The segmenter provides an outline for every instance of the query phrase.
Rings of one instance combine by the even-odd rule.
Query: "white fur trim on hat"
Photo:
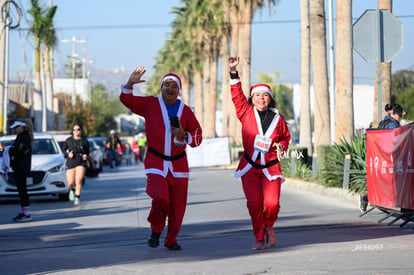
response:
[[[262,84],[258,84],[260,85],[255,85],[252,89],[250,94],[251,96],[255,93],[260,92],[258,91],[263,91],[269,93],[271,95],[272,95],[271,91],[269,87],[269,86]]]
[[[161,84],[163,85],[166,80],[172,80],[176,82],[178,86],[179,91],[181,91],[181,81],[177,76],[170,74],[168,74],[162,78]]]

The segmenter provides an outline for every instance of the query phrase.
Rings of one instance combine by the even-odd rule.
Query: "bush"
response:
[[[344,162],[346,153],[351,155],[350,176],[350,190],[356,193],[366,192],[366,141],[365,136],[360,135],[351,139],[351,142],[341,139],[341,143],[330,146],[328,155],[326,153],[325,164],[320,170],[320,176],[324,183],[328,186],[342,187],[344,174]]]
[[[298,178],[309,181],[313,179],[313,175],[312,170],[307,163],[302,160],[304,159],[295,159],[296,172],[294,176],[292,175],[291,170],[291,159],[287,158],[282,158],[280,164],[281,162],[281,168],[282,172],[285,177],[291,177]]]

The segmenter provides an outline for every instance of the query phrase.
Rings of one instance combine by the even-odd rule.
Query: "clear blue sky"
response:
[[[73,43],[62,43],[61,39],[70,39],[74,36],[78,39],[88,39],[87,44],[77,44],[77,53],[80,58],[84,57],[95,61],[91,66],[104,69],[114,69],[124,67],[127,71],[131,71],[138,65],[144,65],[150,75],[155,62],[155,57],[164,44],[165,39],[171,30],[170,24],[176,16],[170,12],[173,6],[181,6],[180,1],[176,0],[154,0],[148,1],[126,0],[52,0],[53,4],[58,6],[55,21],[59,42],[55,52],[55,66],[60,67],[69,62],[68,57],[71,53]],[[276,72],[280,73],[280,81],[287,83],[298,83],[300,79],[300,0],[280,0],[278,5],[271,10],[267,9],[255,14],[252,32],[252,75],[254,83],[256,73],[261,72],[265,73]],[[414,9],[413,0],[393,0],[394,13],[404,25],[404,47],[393,60],[393,71],[404,69],[414,69],[414,38],[412,34],[414,30]],[[27,37],[27,32],[10,31],[9,64],[9,73],[11,81],[16,79],[16,75],[24,76],[32,68],[33,52],[33,37]],[[375,73],[375,64],[367,64],[354,50],[354,72],[355,84],[373,84]],[[356,20],[367,9],[377,9],[377,0],[353,0],[353,16]],[[30,16],[26,14],[29,7],[29,0],[15,0],[22,8],[24,14],[21,26],[27,29]],[[49,5],[50,0],[43,0],[44,5]],[[332,0],[334,7],[334,18],[336,1]],[[326,0],[326,11],[329,4]],[[100,82],[97,78],[93,82]]]

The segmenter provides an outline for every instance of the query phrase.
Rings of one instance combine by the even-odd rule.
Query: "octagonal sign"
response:
[[[385,62],[391,61],[396,54],[400,51],[403,46],[403,28],[401,22],[392,14],[386,10],[366,10],[358,20],[353,25],[353,47],[368,63]]]

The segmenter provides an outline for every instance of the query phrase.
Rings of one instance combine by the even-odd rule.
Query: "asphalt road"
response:
[[[341,199],[336,193],[322,195],[317,191],[298,189],[295,181],[289,179],[282,187],[280,215],[275,227],[278,240],[277,247],[258,251],[250,250],[254,239],[244,197],[239,180],[233,179],[233,170],[199,168],[191,170],[187,211],[178,240],[184,251],[170,251],[161,246],[155,249],[147,247],[147,238],[150,232],[149,225],[146,220],[151,202],[145,192],[145,178],[143,166],[123,166],[116,172],[107,172],[107,166],[98,178],[87,178],[81,200],[81,205],[76,207],[70,202],[59,202],[57,198],[43,197],[32,198],[31,208],[33,221],[28,223],[15,223],[10,220],[20,210],[16,199],[0,199],[0,274],[198,274],[414,274],[414,263],[412,257],[414,250],[413,222],[400,229],[398,222],[390,226],[377,222],[384,215],[376,210],[360,218],[357,203]]]

